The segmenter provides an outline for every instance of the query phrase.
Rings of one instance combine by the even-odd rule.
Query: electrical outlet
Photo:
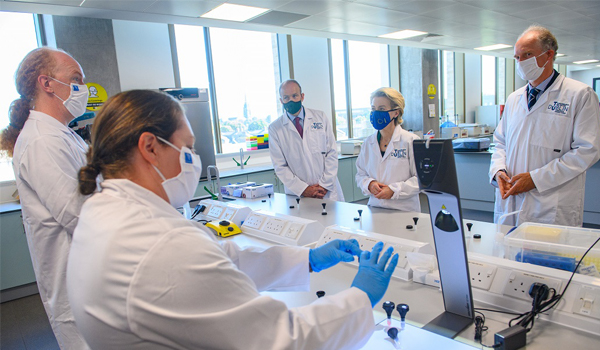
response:
[[[469,272],[471,279],[471,286],[477,288],[485,290],[489,290],[495,276],[498,267],[480,262],[469,261]]]
[[[349,239],[349,234],[345,232],[339,231],[331,231],[327,233],[326,233],[324,237],[321,239],[321,243],[320,246],[321,246],[333,240],[338,239],[344,240]]]
[[[299,223],[291,223],[285,233],[284,236],[288,238],[296,239],[296,238],[299,234],[301,231],[303,227],[303,225]]]
[[[404,268],[407,264],[407,252],[411,252],[415,249],[412,247],[400,244],[395,244],[385,243],[384,247],[382,251],[383,252],[384,252],[391,246],[394,250],[392,254],[392,256],[397,253],[399,256],[398,265],[397,263],[397,268]]]
[[[574,313],[590,317],[597,319],[600,319],[600,288],[598,288],[587,286],[582,286],[579,291],[577,298],[574,301],[572,312]]]
[[[236,210],[232,208],[227,208],[229,209],[226,209],[224,214],[223,215],[223,220],[231,220],[235,214]]]
[[[219,206],[213,205],[210,209],[207,215],[208,216],[216,219],[220,218],[224,208]]]
[[[282,233],[283,229],[287,222],[287,221],[281,219],[275,218],[270,218],[265,225],[263,231],[279,235]]]
[[[244,221],[243,226],[256,229],[260,229],[260,228],[265,220],[265,217],[261,215],[256,214],[252,214]]]
[[[546,284],[550,288],[554,288],[559,294],[561,285],[561,281],[557,279],[536,275],[531,273],[516,271],[512,271],[508,277],[503,293],[506,296],[514,297],[529,301],[531,300],[529,293],[529,289],[533,283],[537,282]]]
[[[361,238],[355,237],[350,237],[353,238],[358,238],[359,245],[361,250],[366,250],[370,251],[374,248],[373,247],[379,240],[369,237],[359,237]]]

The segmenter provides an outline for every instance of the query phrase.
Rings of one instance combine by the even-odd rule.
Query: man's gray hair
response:
[[[293,79],[289,79],[281,83],[279,87],[279,94],[281,97],[281,91],[283,86],[289,84],[289,83],[293,83],[297,85],[299,87],[300,91],[300,93],[302,93],[302,89],[300,84],[299,83],[299,82]]]
[[[558,50],[558,45],[557,40],[553,34],[546,28],[537,24],[533,24],[526,29],[519,37],[519,39],[530,32],[534,32],[538,33],[538,41],[543,51],[554,50],[553,63],[556,58],[556,54]]]

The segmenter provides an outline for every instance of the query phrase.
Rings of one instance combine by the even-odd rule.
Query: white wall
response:
[[[331,86],[329,76],[329,55],[327,42],[327,38],[322,38],[299,36],[292,36],[292,51],[293,73],[295,79],[301,84],[303,93],[305,93],[305,98],[304,105],[309,108],[321,110],[330,118],[332,113]]]
[[[567,72],[567,76],[573,79],[577,80],[586,84],[592,87],[594,77],[595,78],[600,78],[600,68],[595,68],[597,69],[580,70],[576,71],[569,71]]]
[[[475,123],[475,114],[478,106],[481,106],[482,91],[481,82],[482,77],[481,72],[481,55],[473,54],[465,54],[465,59],[464,63],[465,69],[465,123]]]
[[[133,89],[156,89],[162,87],[174,87],[175,85],[170,43],[167,24],[113,20],[113,27],[119,74],[122,91]]]

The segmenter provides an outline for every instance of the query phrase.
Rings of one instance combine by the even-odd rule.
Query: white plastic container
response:
[[[544,224],[534,223],[523,223],[504,238],[505,257],[509,259],[563,270],[572,271],[588,248],[600,237],[600,230]],[[578,272],[596,276],[600,270],[600,241],[587,255],[582,262]]]

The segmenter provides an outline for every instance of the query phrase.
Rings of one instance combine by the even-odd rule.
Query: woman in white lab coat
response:
[[[401,93],[392,88],[382,87],[371,94],[371,123],[377,132],[367,138],[363,144],[356,162],[357,171],[356,178],[357,186],[362,190],[363,194],[370,196],[368,205],[405,211],[420,212],[419,193],[419,188],[413,154],[413,140],[419,138],[401,127],[405,101]]]
[[[197,222],[186,220],[175,208],[187,202],[194,194],[201,171],[201,160],[191,149],[195,139],[180,104],[168,95],[151,91],[136,90],[118,94],[107,101],[95,122],[87,165],[80,170],[80,192],[87,194],[94,191],[96,176],[102,175],[101,191],[93,195],[83,207],[70,252],[67,272],[69,297],[78,327],[92,349],[356,349],[365,344],[374,329],[372,308],[384,294],[398,259],[396,254],[389,260],[392,252],[388,249],[376,263],[383,244],[378,244],[371,254],[362,251],[359,271],[350,289],[322,298],[310,305],[289,309],[284,303],[260,294],[261,290],[282,291],[309,289],[309,268],[316,272],[330,267],[341,261],[351,261],[361,252],[355,240],[337,240],[317,248],[275,246],[267,249],[241,248],[229,240],[218,241],[213,234]]]

